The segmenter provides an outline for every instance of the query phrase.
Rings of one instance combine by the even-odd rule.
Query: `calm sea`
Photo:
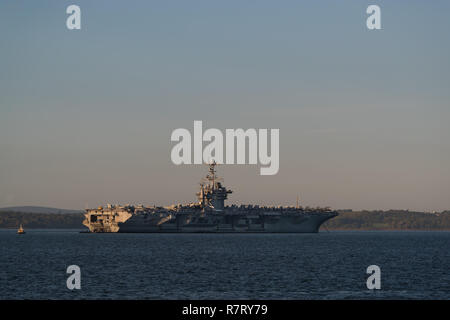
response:
[[[450,299],[450,232],[322,232],[318,234],[87,234],[74,230],[28,230],[26,235],[17,235],[14,230],[0,230],[0,299]],[[366,286],[366,268],[370,265],[378,265],[381,269],[381,290],[369,291]],[[69,265],[78,265],[81,269],[81,290],[70,291],[66,286],[66,270]]]

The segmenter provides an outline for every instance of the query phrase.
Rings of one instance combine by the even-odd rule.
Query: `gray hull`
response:
[[[324,222],[329,219],[335,216],[330,214],[312,214],[314,215],[294,216],[259,216],[253,219],[256,223],[250,217],[237,215],[231,216],[213,216],[204,218],[202,221],[189,221],[189,217],[178,217],[162,223],[152,223],[153,221],[142,221],[145,219],[132,219],[118,225],[120,233],[317,233]]]

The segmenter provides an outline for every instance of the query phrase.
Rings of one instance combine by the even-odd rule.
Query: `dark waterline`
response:
[[[7,299],[450,299],[450,232],[322,232],[318,234],[87,234],[74,230],[28,230],[26,235],[17,235],[15,230],[0,230],[0,299]],[[366,288],[366,267],[373,264],[381,267],[381,290],[371,291]],[[66,267],[74,264],[81,267],[81,290],[70,291],[66,286]]]

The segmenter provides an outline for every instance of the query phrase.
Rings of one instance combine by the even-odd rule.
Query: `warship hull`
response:
[[[117,223],[101,223],[95,226],[91,225],[87,222],[84,224],[90,227],[91,232],[145,233],[317,233],[324,222],[334,217],[334,214],[315,213],[317,214],[283,216],[271,215],[240,215],[214,214],[203,216],[180,215],[175,217],[169,216],[163,218],[159,217],[133,216],[126,221]]]

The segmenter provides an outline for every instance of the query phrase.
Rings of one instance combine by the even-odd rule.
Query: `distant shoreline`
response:
[[[446,211],[438,213],[415,212],[403,210],[375,211],[347,211],[340,212],[338,216],[325,222],[320,229],[322,232],[331,231],[450,231],[450,211]],[[15,212],[2,211],[0,214],[0,229],[17,229],[21,223],[25,229],[85,229],[82,223],[85,217],[83,213],[37,213]]]
[[[321,228],[319,233],[336,232],[450,232],[450,229],[330,229],[326,230]],[[86,227],[85,229],[79,228],[27,228],[26,231],[70,231],[82,233],[90,233]],[[296,233],[263,233],[259,232],[249,233],[231,233],[233,232],[225,233],[186,233],[169,232],[165,233],[151,233],[154,234],[298,234]],[[0,231],[16,231],[16,228],[1,228],[0,226]],[[143,234],[146,232],[134,233],[137,234]],[[303,234],[308,234],[308,233],[300,233]],[[133,234],[132,232],[127,234]],[[126,234],[125,232],[121,234]],[[316,233],[309,233],[312,234]]]

